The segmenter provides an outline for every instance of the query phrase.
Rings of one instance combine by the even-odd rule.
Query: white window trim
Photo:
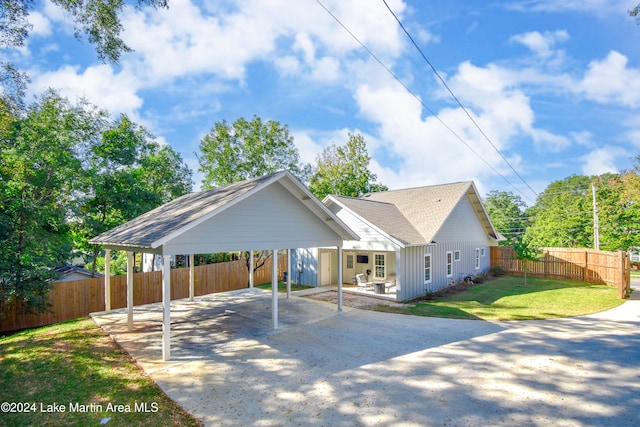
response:
[[[446,270],[447,276],[448,278],[453,277],[453,252],[451,251],[447,251],[445,260],[446,262]],[[448,262],[450,258],[451,262]]]
[[[453,258],[454,262],[459,262],[461,259],[461,251],[459,250],[455,250],[454,252],[454,256]],[[456,256],[457,254],[457,258]]]
[[[387,273],[386,264],[386,253],[374,253],[373,258],[373,276],[374,280],[385,280],[386,278],[386,271]],[[382,266],[384,270],[384,274],[382,277],[377,275],[376,262],[376,257],[381,254],[383,260],[383,264]]]
[[[424,283],[427,284],[432,283],[433,273],[432,254],[430,253],[424,255],[425,261],[425,265],[426,263],[426,259],[429,258],[429,280],[425,280]],[[426,273],[427,268],[426,265],[424,268],[424,269]],[[424,279],[424,275],[423,273],[423,277]]]
[[[477,271],[480,267],[480,248],[476,248],[475,251],[475,268]]]
[[[482,247],[480,248],[481,252],[481,257],[484,257],[485,255],[485,247]]]

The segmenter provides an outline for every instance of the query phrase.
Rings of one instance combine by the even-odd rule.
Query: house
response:
[[[504,238],[495,230],[483,205],[477,189],[472,181],[367,194],[358,198],[328,196],[322,201],[329,209],[359,236],[361,240],[345,241],[343,247],[341,283],[353,283],[356,275],[363,274],[367,281],[394,284],[395,300],[406,301],[422,295],[427,291],[436,291],[463,279],[468,275],[474,276],[488,270],[490,266],[489,248]],[[329,248],[308,248],[295,251],[293,255],[292,268],[293,280],[305,285],[320,286],[338,282],[337,250]]]
[[[56,268],[55,267],[55,271],[60,274],[60,277],[53,282],[61,282],[81,280],[93,278],[102,278],[105,276],[100,273],[91,271],[71,264],[65,264]]]

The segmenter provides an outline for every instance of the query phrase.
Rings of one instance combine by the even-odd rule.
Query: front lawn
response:
[[[160,389],[135,363],[128,354],[123,351],[89,319],[85,318],[35,329],[0,338],[0,400],[2,407],[0,414],[0,425],[17,426],[50,426],[73,425],[98,426],[102,423],[115,426],[130,425],[143,426],[202,425],[198,421],[185,412]]]
[[[292,283],[291,286],[291,291],[297,291],[302,290],[309,289],[309,286],[298,285]],[[286,283],[282,281],[278,281],[278,293],[282,293],[286,292]],[[271,282],[265,284],[257,285],[254,287],[266,290],[270,290],[272,289]]]
[[[616,288],[603,285],[588,284],[580,282],[528,277],[526,287],[522,276],[502,276],[468,288],[460,292],[428,300],[420,301],[400,307],[380,306],[379,311],[435,317],[493,320],[523,320],[557,318],[577,316],[604,311],[622,304],[624,300],[619,299]]]

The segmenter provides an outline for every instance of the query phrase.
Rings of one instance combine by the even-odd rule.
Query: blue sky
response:
[[[320,0],[326,7],[402,81],[401,85],[314,0],[222,0],[218,1],[170,0],[168,10],[128,10],[123,17],[125,42],[136,51],[123,55],[119,66],[101,64],[91,45],[73,38],[73,28],[63,13],[49,2],[40,2],[31,18],[34,28],[25,48],[1,53],[31,74],[31,95],[53,86],[72,99],[81,95],[115,115],[125,113],[177,150],[195,172],[196,190],[200,183],[196,154],[201,139],[218,121],[257,116],[287,124],[303,161],[311,163],[329,143],[345,144],[348,132],[363,134],[372,158],[371,168],[390,189],[474,179],[482,194],[494,189],[512,191],[531,204],[537,193],[551,182],[574,174],[589,175],[632,168],[634,157],[640,153],[640,28],[627,12],[638,1],[606,0],[456,0],[386,0],[418,45],[488,138],[482,134],[442,85],[381,0]]]

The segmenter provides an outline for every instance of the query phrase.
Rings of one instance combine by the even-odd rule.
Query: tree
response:
[[[120,37],[123,27],[120,20],[120,15],[127,4],[125,0],[106,1],[102,0],[51,0],[51,2],[64,10],[71,18],[75,26],[75,34],[78,39],[85,35],[89,42],[94,45],[101,60],[117,63],[122,53],[132,51]],[[39,3],[28,0],[20,0],[16,1],[0,1],[0,47],[22,47],[27,39],[32,26],[28,19],[31,9]],[[135,6],[139,8],[146,6],[157,8],[168,8],[168,0],[135,0]]]
[[[527,237],[534,246],[543,247],[593,247],[593,213],[591,193],[592,177],[576,175],[551,183],[538,198],[535,205],[526,210],[526,216],[531,218],[531,223],[526,232]]]
[[[204,189],[227,185],[234,182],[257,177],[280,170],[288,170],[304,181],[308,170],[308,166],[302,165],[299,160],[299,155],[286,125],[282,125],[278,122],[270,120],[265,123],[255,115],[251,122],[239,117],[231,126],[224,120],[215,124],[214,128],[201,140],[200,144],[199,171],[204,174],[202,185]]]
[[[361,135],[349,133],[347,143],[343,146],[337,146],[333,144],[325,148],[317,158],[317,163],[312,172],[309,188],[317,197],[321,199],[330,194],[354,197],[358,197],[367,193],[387,190],[388,188],[382,184],[376,182],[377,176],[368,169],[371,158],[367,152],[365,140]]]
[[[51,0],[52,3],[62,8],[71,18],[75,26],[75,35],[79,40],[84,34],[90,43],[94,45],[99,58],[104,62],[118,63],[121,53],[132,51],[120,37],[123,27],[120,20],[120,16],[127,2],[123,0],[108,1],[102,0]],[[33,7],[40,3],[29,0],[5,0],[0,2],[0,48],[20,48],[24,46],[32,27],[28,18]],[[0,86],[3,90],[5,95],[11,98],[16,102],[22,103],[28,78],[26,74],[15,68],[10,62],[0,61]],[[168,8],[168,0],[136,0],[135,5],[139,8],[145,6],[156,8]]]
[[[510,246],[516,241],[518,236],[524,234],[527,224],[524,214],[525,203],[520,196],[515,195],[511,192],[492,190],[486,197],[484,201],[484,205],[491,220],[498,232],[500,232],[508,240],[500,242],[500,245]]]
[[[95,114],[83,105],[74,106],[51,90],[34,102],[21,116],[6,98],[0,102],[1,119],[0,130],[0,305],[15,304],[28,311],[40,311],[46,308],[49,281],[55,277],[54,269],[69,258],[71,250],[71,236],[67,221],[77,187],[77,178],[81,173],[81,164],[76,155],[77,142],[91,140],[96,135]]]
[[[640,246],[640,240],[638,232],[640,228],[640,187],[637,174],[633,171],[628,171],[621,174],[606,174],[595,178],[593,184],[596,190],[596,197],[598,213],[600,249],[613,251],[622,250],[626,251],[632,248]]]
[[[169,147],[158,144],[144,128],[134,123],[124,114],[102,131],[101,136],[88,148],[84,160],[84,178],[82,182],[82,197],[79,203],[79,213],[74,225],[76,246],[86,252],[90,249],[87,241],[93,237],[191,191],[192,185],[192,173],[182,160],[179,154]],[[93,245],[93,260],[97,258],[99,250],[98,245]],[[97,264],[93,263],[94,272]]]
[[[639,24],[640,22],[640,4],[639,4],[633,8],[633,9],[629,11],[630,16],[635,17]]]
[[[542,255],[539,249],[533,244],[529,238],[525,235],[516,237],[513,243],[514,254],[516,259],[521,260],[524,274],[524,285],[527,286],[527,274],[531,263],[539,260]]]

